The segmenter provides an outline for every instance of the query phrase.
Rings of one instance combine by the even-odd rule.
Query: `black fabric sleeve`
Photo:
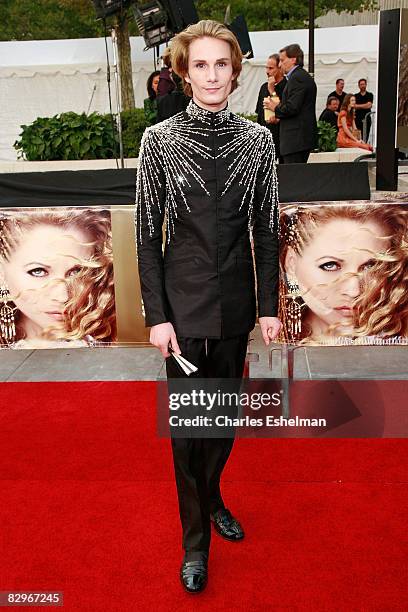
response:
[[[264,117],[263,98],[267,96],[264,95],[264,85],[262,85],[259,91],[257,103],[256,107],[255,112],[257,116],[257,122],[261,125],[265,125]]]
[[[257,282],[258,316],[277,316],[278,310],[279,264],[279,250],[278,231],[279,221],[278,198],[278,188],[274,145],[272,136],[266,128],[262,135],[263,140],[262,155],[262,160],[258,171],[256,189],[256,195],[252,228],[254,246]]]
[[[297,69],[291,76],[286,88],[290,88],[288,91],[288,95],[284,103],[282,100],[276,108],[275,113],[276,117],[281,119],[298,115],[304,103],[306,91],[306,86],[299,69],[298,71]]]
[[[152,127],[144,131],[140,149],[136,183],[136,225],[138,264],[145,315],[146,326],[151,326],[168,321],[168,308],[164,285],[163,256],[163,234],[162,229],[165,217],[165,202],[166,198],[165,177],[159,140]]]

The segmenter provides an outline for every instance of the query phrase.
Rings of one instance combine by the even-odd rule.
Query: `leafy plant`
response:
[[[116,147],[116,133],[110,115],[102,115],[95,112],[89,115],[68,112],[49,118],[37,118],[30,126],[23,125],[20,137],[13,145],[18,152],[18,157],[31,161],[102,159],[113,158]]]
[[[317,121],[318,135],[318,150],[322,152],[332,152],[336,150],[337,146],[337,134],[336,130],[332,125],[327,122],[323,121]]]
[[[255,122],[257,121],[257,115],[255,114],[237,113],[240,116],[247,119],[252,121]]]
[[[137,157],[139,155],[140,143],[144,130],[150,125],[145,116],[144,109],[138,108],[131,110],[121,112],[122,130],[122,136],[124,153],[124,157],[131,158]]]

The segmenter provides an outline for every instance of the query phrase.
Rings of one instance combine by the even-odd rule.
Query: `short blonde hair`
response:
[[[191,25],[174,37],[171,43],[171,62],[173,70],[182,78],[184,93],[189,96],[192,96],[192,89],[190,84],[185,81],[185,77],[188,73],[189,48],[191,43],[200,38],[209,37],[225,41],[229,43],[231,50],[231,56],[233,72],[236,76],[232,82],[231,93],[237,88],[238,84],[237,80],[242,70],[242,60],[243,56],[238,42],[234,34],[224,25],[218,22],[211,20],[202,20],[195,24]]]

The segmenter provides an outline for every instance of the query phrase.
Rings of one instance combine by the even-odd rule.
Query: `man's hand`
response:
[[[270,124],[277,124],[281,121],[279,119],[274,116],[272,117],[268,117],[270,118],[265,119],[265,123]]]
[[[150,343],[159,349],[164,357],[166,358],[170,356],[168,349],[169,343],[175,353],[180,354],[181,353],[173,326],[170,322],[166,322],[151,327],[150,336]]]
[[[272,99],[269,97],[265,98],[264,97],[263,103],[263,107],[270,110],[274,110],[272,107]]]
[[[279,99],[275,100],[271,98],[270,101],[269,105],[268,103],[268,108],[273,111],[275,111],[276,108],[280,103]]]
[[[275,340],[278,335],[282,325],[280,321],[277,317],[259,317],[259,322],[262,335],[264,341],[267,346],[269,345],[271,341]]]
[[[276,85],[275,77],[271,75],[272,76],[268,77],[268,89],[271,95],[275,90],[275,83]]]

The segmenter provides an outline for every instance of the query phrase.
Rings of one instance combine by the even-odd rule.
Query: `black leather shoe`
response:
[[[224,538],[230,541],[241,541],[244,537],[244,532],[239,522],[233,517],[228,509],[223,508],[211,515],[211,520],[217,533]]]
[[[204,552],[200,553],[196,553],[189,556],[187,552],[180,570],[180,577],[183,585],[187,592],[192,593],[198,593],[204,590],[207,583],[208,571],[208,554]]]

